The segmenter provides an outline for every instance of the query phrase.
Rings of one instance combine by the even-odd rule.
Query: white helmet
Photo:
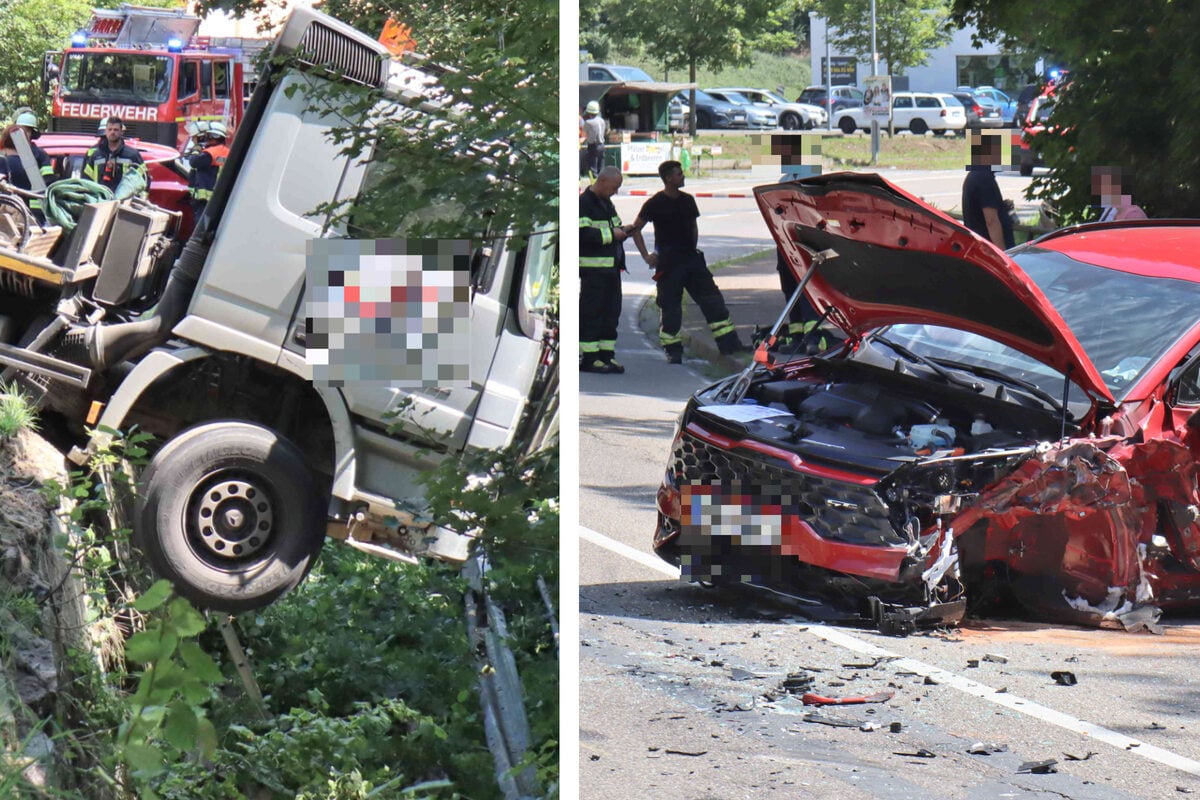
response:
[[[14,123],[16,125],[31,128],[33,133],[30,138],[35,139],[39,137],[41,132],[37,117],[31,109],[22,107],[24,108],[18,109]]]
[[[218,121],[209,123],[207,131],[208,136],[222,139],[226,139],[228,135],[227,129],[224,123]]]

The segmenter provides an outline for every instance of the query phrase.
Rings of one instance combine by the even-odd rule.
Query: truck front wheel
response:
[[[268,428],[243,422],[209,422],[184,431],[162,446],[143,475],[142,491],[134,527],[134,540],[158,575],[172,581],[179,593],[200,606],[228,612],[242,612],[267,605],[302,582],[323,543],[325,513],[313,476],[297,446]]]

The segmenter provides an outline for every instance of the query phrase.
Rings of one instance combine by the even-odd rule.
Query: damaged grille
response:
[[[738,494],[750,498],[750,503],[759,504],[764,500],[782,505],[785,514],[795,515],[806,522],[817,534],[826,539],[848,543],[883,546],[901,545],[907,542],[893,530],[887,509],[870,486],[857,485],[799,472],[714,446],[685,431],[673,452],[672,465],[677,484],[735,486]]]

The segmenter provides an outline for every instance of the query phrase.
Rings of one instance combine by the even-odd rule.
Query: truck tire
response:
[[[142,492],[135,518],[133,542],[145,555],[156,574],[173,582],[178,593],[200,606],[231,613],[255,609],[272,602],[302,582],[323,543],[325,510],[313,476],[296,446],[269,428],[244,422],[224,421],[202,424],[179,433],[159,450],[141,477]]]

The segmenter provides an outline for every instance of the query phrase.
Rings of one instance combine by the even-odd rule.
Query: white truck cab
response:
[[[145,429],[164,440],[140,478],[133,537],[157,573],[172,580],[181,594],[215,610],[240,611],[267,604],[301,582],[328,532],[361,547],[406,560],[466,558],[465,537],[437,527],[422,515],[421,472],[465,449],[540,445],[556,429],[556,341],[546,299],[557,252],[557,233],[549,228],[526,238],[478,242],[469,263],[469,378],[451,385],[315,382],[306,356],[306,266],[314,240],[354,238],[344,220],[321,208],[358,197],[373,168],[367,153],[345,153],[329,131],[355,123],[313,98],[344,82],[377,88],[399,118],[420,107],[431,76],[390,58],[383,46],[335,19],[307,9],[295,9],[275,44],[274,57],[290,61],[263,74],[202,219],[167,274],[166,226],[116,226],[112,209],[90,215],[58,245],[66,254],[39,314],[13,311],[12,343],[0,344],[0,362],[42,388],[44,405],[98,427],[91,446],[102,446],[114,430]],[[0,270],[46,260],[0,244]],[[100,299],[95,288],[117,283]]]

